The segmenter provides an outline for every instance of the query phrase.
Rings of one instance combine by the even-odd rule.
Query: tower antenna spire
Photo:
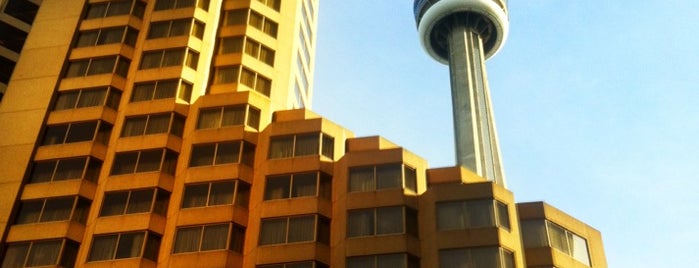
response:
[[[499,51],[508,35],[509,24],[506,0],[414,0],[414,12],[421,43],[426,52],[437,61],[449,65],[450,72],[457,165],[464,167],[491,181],[504,185],[505,181],[494,121],[485,65],[485,61],[494,55]]]

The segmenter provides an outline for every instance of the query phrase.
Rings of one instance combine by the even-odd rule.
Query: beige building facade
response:
[[[461,167],[430,168],[426,160],[380,137],[357,137],[349,130],[311,112],[318,0],[159,0],[79,1],[43,0],[40,4],[0,104],[0,267],[310,267],[606,267],[600,232],[544,203],[516,204],[512,192]]]

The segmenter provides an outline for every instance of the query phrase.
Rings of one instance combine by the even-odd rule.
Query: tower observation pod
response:
[[[485,65],[485,60],[496,54],[502,46],[507,37],[509,25],[506,0],[414,0],[414,12],[420,40],[423,47],[431,57],[440,62],[449,65],[450,72],[457,164],[473,171],[486,179],[504,185],[505,183],[491,105]]]

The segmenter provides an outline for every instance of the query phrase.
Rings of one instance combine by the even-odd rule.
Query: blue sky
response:
[[[518,202],[544,200],[602,231],[609,267],[699,267],[699,260],[694,258],[699,232],[695,222],[699,219],[699,141],[699,52],[699,0],[599,1],[509,0],[511,31],[503,49],[487,63],[492,99],[508,185]],[[454,166],[454,153],[448,68],[430,59],[419,45],[412,13],[412,1],[378,0],[322,0],[320,6],[314,100],[313,110],[361,136],[380,135],[423,157],[434,167]]]

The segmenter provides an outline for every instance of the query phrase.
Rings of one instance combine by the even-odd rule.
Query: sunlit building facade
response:
[[[38,11],[21,50],[14,57],[14,74],[8,79],[0,113],[0,267],[258,267],[263,268],[340,267],[606,267],[600,232],[544,203],[516,204],[511,191],[462,167],[430,168],[424,159],[380,137],[357,137],[349,130],[311,112],[318,0],[94,0],[80,1],[46,0],[35,3]]]

